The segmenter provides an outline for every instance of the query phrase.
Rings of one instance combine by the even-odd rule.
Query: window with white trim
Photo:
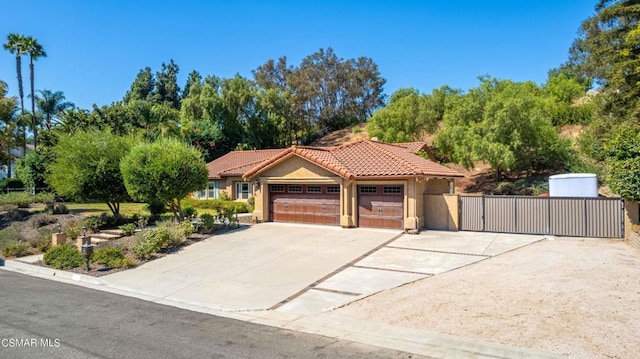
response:
[[[209,181],[207,187],[207,198],[210,199],[218,199],[219,197],[219,182],[217,181]]]
[[[307,185],[306,188],[306,192],[309,193],[313,193],[317,194],[318,193],[322,193],[322,187],[317,185]]]
[[[288,185],[288,189],[287,187],[289,193],[302,193],[302,185]]]
[[[340,186],[327,186],[326,188],[326,192],[329,193],[340,193]]]
[[[238,200],[244,200],[248,199],[251,195],[251,183],[247,182],[236,182],[235,185],[235,199]]]

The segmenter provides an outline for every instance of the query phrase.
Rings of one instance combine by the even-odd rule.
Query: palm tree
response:
[[[24,96],[22,75],[21,60],[22,56],[27,54],[28,52],[26,48],[26,38],[20,34],[12,33],[7,36],[7,42],[3,45],[5,50],[7,50],[16,56],[16,67],[19,95],[22,115],[24,112]],[[26,127],[22,126],[21,127],[23,146],[23,152],[26,152]]]
[[[34,69],[34,61],[42,57],[46,57],[47,55],[42,45],[38,43],[36,39],[30,36],[25,38],[26,49],[28,52],[30,59],[30,78],[31,92],[32,128],[34,140],[34,148],[37,148],[37,144],[38,122],[36,117],[35,108]]]
[[[65,101],[66,99],[62,91],[53,92],[49,90],[41,90],[39,91],[40,96],[36,96],[36,100],[37,108],[44,118],[46,129],[51,130],[54,119],[58,119],[58,116],[62,114],[65,110],[76,107],[72,102]]]

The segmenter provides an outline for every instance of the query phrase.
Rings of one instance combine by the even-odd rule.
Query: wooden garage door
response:
[[[404,186],[400,185],[358,185],[358,225],[361,227],[400,229],[404,229]]]
[[[269,217],[270,221],[333,225],[340,225],[340,187],[337,185],[289,185],[271,184],[269,187],[269,195],[270,199],[269,206]]]

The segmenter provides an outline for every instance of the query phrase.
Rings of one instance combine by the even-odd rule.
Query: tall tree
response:
[[[7,36],[7,42],[3,45],[4,49],[8,51],[16,57],[16,68],[18,87],[20,103],[22,112],[24,112],[24,95],[22,75],[21,61],[21,57],[27,54],[26,43],[24,36],[16,33],[12,33]]]
[[[26,40],[24,36],[16,33],[12,33],[7,36],[7,41],[3,47],[16,57],[16,69],[21,112],[20,115],[24,114],[24,95],[22,73],[22,56],[28,54]],[[26,126],[21,125],[23,152],[26,152]]]
[[[638,28],[640,21],[640,5],[637,0],[599,0],[595,8],[596,14],[584,21],[581,26],[578,37],[572,46],[570,53],[570,64],[576,68],[587,77],[591,77],[599,84],[606,95],[605,111],[618,118],[622,118],[628,115],[640,118],[640,106],[637,100],[640,94],[640,38]]]
[[[11,177],[11,164],[13,157],[11,150],[17,142],[16,133],[16,124],[17,124],[15,115],[17,108],[17,102],[15,98],[7,97],[8,89],[6,83],[0,80],[0,164],[7,166],[7,177]]]
[[[29,36],[25,38],[25,50],[28,52],[30,60],[30,76],[31,96],[32,128],[34,140],[34,148],[37,148],[38,122],[36,115],[35,106],[35,97],[34,74],[34,61],[35,61],[42,57],[46,57],[47,55],[42,45],[34,38]]]
[[[276,89],[292,102],[293,111],[288,128],[299,128],[295,136],[302,143],[310,142],[316,136],[324,132],[345,127],[353,123],[365,121],[373,111],[384,104],[383,86],[387,80],[381,77],[376,64],[370,58],[344,59],[338,57],[331,48],[320,50],[304,58],[298,67],[289,66],[285,57],[275,61],[271,60],[256,69],[253,73],[256,83],[265,90]]]
[[[177,77],[179,70],[178,65],[171,58],[169,64],[162,63],[161,67],[161,71],[157,72],[155,78],[155,84],[154,103],[166,103],[173,108],[178,109],[180,108],[180,89],[177,83]]]
[[[140,70],[130,88],[125,95],[123,100],[124,104],[128,104],[135,100],[152,101],[153,94],[155,86],[155,79],[151,71],[151,67],[146,67]]]
[[[192,85],[196,83],[201,83],[202,81],[202,77],[198,71],[194,70],[189,73],[185,85],[180,97],[181,100],[187,98],[189,95],[190,90]]]
[[[51,131],[54,120],[58,120],[62,113],[68,109],[76,107],[72,102],[65,101],[66,99],[62,91],[53,92],[45,89],[46,90],[39,90],[40,96],[36,96],[36,102],[39,112],[43,115],[46,129]]]

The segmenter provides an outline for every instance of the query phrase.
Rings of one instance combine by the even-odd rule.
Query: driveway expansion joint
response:
[[[424,252],[429,252],[445,254],[463,255],[468,256],[475,256],[487,258],[492,257],[491,255],[480,254],[468,253],[456,252],[427,249],[411,248],[407,247],[393,246],[385,246],[388,248],[393,249],[408,250]]]
[[[435,274],[431,273],[414,271],[403,270],[397,269],[384,268],[367,266],[359,265],[354,265],[353,268],[369,269],[374,270],[386,271],[402,273],[416,274],[419,275],[432,276]]]
[[[314,287],[309,289],[314,290],[316,290],[331,293],[339,294],[344,295],[355,296],[359,296],[362,294],[360,293],[359,293],[344,291],[330,289],[318,287]]]

